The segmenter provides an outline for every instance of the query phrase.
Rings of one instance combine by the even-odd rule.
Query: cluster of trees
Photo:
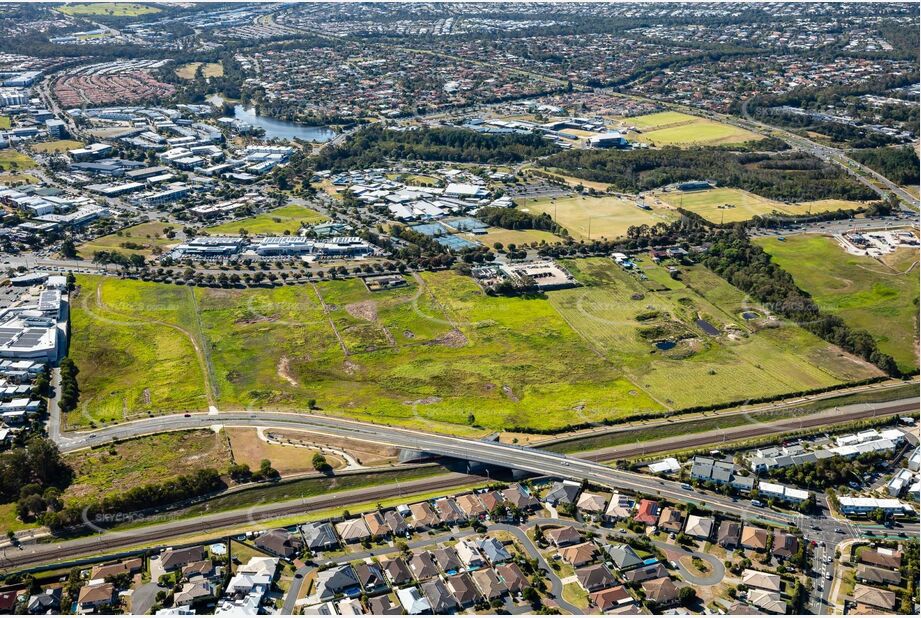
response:
[[[226,485],[216,469],[207,468],[166,481],[138,486],[123,492],[115,492],[87,504],[70,504],[57,511],[49,511],[37,518],[39,522],[53,529],[58,529],[81,525],[86,517],[87,521],[105,522],[129,519],[133,513],[149,509],[173,504],[225,489]]]
[[[893,148],[884,148],[850,151],[849,155],[854,159],[881,174],[896,183],[903,185],[919,185],[919,169],[921,162],[915,150],[909,146]]]
[[[240,464],[236,463],[230,465],[228,469],[229,476],[235,481],[239,483],[256,482],[268,480],[276,480],[280,477],[280,473],[272,466],[271,461],[267,459],[263,459],[260,463],[260,468],[255,472],[252,471],[249,465],[244,463]]]
[[[828,488],[846,485],[850,482],[863,479],[871,472],[880,459],[879,454],[871,453],[864,453],[853,459],[846,459],[839,457],[834,457],[810,463],[773,469],[769,473],[770,477],[782,483],[806,487],[815,491],[823,491]]]
[[[80,392],[77,377],[79,369],[73,361],[69,357],[65,357],[60,361],[61,384],[60,383],[61,391],[58,404],[60,409],[64,414],[74,410],[78,404]]]
[[[776,154],[762,153],[738,153],[702,148],[683,149],[670,147],[657,150],[614,151],[610,150],[568,150],[544,159],[542,163],[548,167],[561,169],[574,176],[613,185],[616,190],[636,193],[679,182],[709,179],[720,185],[742,189],[776,200],[803,201],[831,198],[855,200],[870,200],[877,196],[873,191],[853,180],[835,166],[806,153],[794,152]]]
[[[719,231],[714,233],[714,240],[704,261],[705,265],[738,288],[751,295],[780,315],[790,320],[823,339],[874,364],[891,376],[900,376],[901,373],[892,357],[880,351],[873,337],[865,331],[850,329],[840,317],[823,313],[809,295],[796,286],[791,275],[771,261],[770,255],[752,243],[743,231]]]
[[[547,213],[536,214],[522,211],[515,208],[493,207],[486,206],[477,211],[477,218],[489,225],[513,230],[528,229],[544,230],[565,236],[569,233],[550,218]]]
[[[538,134],[511,134],[493,135],[460,128],[424,128],[415,130],[399,131],[372,125],[357,132],[339,146],[325,149],[313,160],[317,169],[339,171],[378,167],[392,160],[414,161],[449,161],[488,164],[516,163],[554,153],[559,149]]]
[[[117,251],[96,251],[93,256],[93,263],[105,266],[110,264],[114,264],[127,270],[129,269],[142,270],[146,265],[146,260],[143,255],[135,254],[126,255]]]
[[[14,448],[0,455],[0,503],[16,501],[16,512],[23,521],[42,516],[48,509],[61,510],[60,492],[70,484],[73,474],[71,469],[62,459],[56,445],[49,439],[36,435],[23,446]]]

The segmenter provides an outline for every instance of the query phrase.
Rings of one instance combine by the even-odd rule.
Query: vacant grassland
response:
[[[595,239],[606,238],[611,239],[624,236],[630,226],[651,225],[662,222],[671,222],[677,218],[677,214],[672,210],[653,207],[653,211],[638,208],[635,200],[625,199],[612,196],[593,197],[576,195],[572,197],[527,199],[518,201],[520,209],[536,213],[546,213],[569,232],[574,239]]]
[[[676,146],[723,145],[739,144],[760,139],[761,135],[730,125],[679,112],[669,111],[622,119],[625,124],[634,126],[642,132],[635,139],[658,146],[672,145]]]
[[[162,12],[159,8],[143,4],[135,3],[109,2],[101,2],[97,3],[86,3],[70,4],[56,8],[57,10],[68,15],[79,16],[102,16],[133,17]]]
[[[147,257],[164,252],[169,248],[180,243],[176,238],[170,239],[165,235],[168,228],[177,229],[177,225],[158,222],[148,222],[129,227],[112,234],[97,238],[82,244],[78,248],[79,255],[86,259],[91,259],[96,252],[103,251],[117,251],[126,255],[139,254]]]
[[[35,152],[40,153],[61,153],[66,151],[83,147],[83,142],[64,139],[66,140],[59,140],[36,143],[31,145],[31,149]]]
[[[36,167],[36,163],[30,157],[11,148],[8,148],[0,150],[0,171],[16,171],[30,169]]]
[[[772,323],[749,324],[739,316],[747,305],[745,295],[702,267],[683,268],[682,281],[664,280],[657,265],[640,263],[645,279],[616,267],[609,259],[571,261],[566,264],[587,287],[551,292],[550,301],[575,329],[595,348],[637,384],[670,409],[707,405],[827,386],[853,379],[873,375],[875,371],[795,326]],[[704,320],[718,331],[717,335],[707,334],[696,321]],[[662,342],[674,346],[663,350],[655,344]]]
[[[78,290],[72,299],[70,356],[80,368],[81,405],[67,416],[70,424],[119,421],[142,415],[207,409],[208,400],[202,362],[196,349],[200,344],[191,329],[195,323],[190,289],[94,276],[79,276]]]
[[[766,198],[743,190],[731,188],[715,188],[701,191],[684,191],[662,192],[656,194],[660,199],[674,207],[681,207],[696,213],[713,223],[730,223],[749,220],[757,216],[763,216],[775,213],[791,215],[805,215],[844,209],[854,209],[866,205],[861,202],[842,200],[821,200],[798,203],[785,203]]]
[[[825,311],[838,315],[854,328],[866,330],[876,339],[881,350],[893,357],[904,372],[918,368],[918,338],[917,321],[919,290],[918,250],[902,249],[882,259],[847,254],[833,238],[813,235],[789,236],[782,242],[773,237],[756,240],[779,265],[790,273],[798,286],[810,294]]]
[[[222,471],[227,468],[231,460],[226,438],[222,433],[208,430],[174,432],[142,437],[106,446],[75,452],[65,456],[66,461],[74,469],[74,480],[64,493],[64,499],[96,499],[115,491],[123,492],[137,486],[164,481],[210,467]]]
[[[558,243],[561,239],[550,232],[539,230],[508,230],[500,228],[490,227],[486,234],[477,235],[471,234],[460,234],[462,237],[479,242],[488,247],[493,247],[497,242],[507,247],[511,244],[519,246],[536,242],[538,243],[545,242],[549,244]]]
[[[237,235],[242,228],[252,235],[282,235],[285,231],[295,235],[302,225],[310,225],[326,221],[327,217],[305,206],[294,204],[285,206],[244,219],[223,223],[205,229],[211,235],[228,234]]]
[[[234,463],[246,464],[253,470],[258,470],[262,460],[268,459],[276,470],[282,475],[287,475],[315,471],[312,461],[313,456],[320,451],[304,447],[274,444],[260,438],[259,430],[252,428],[230,427],[225,429],[229,439]],[[333,468],[341,468],[345,462],[341,459],[332,455],[326,455],[327,461]]]
[[[219,77],[223,75],[223,65],[220,63],[189,62],[176,68],[175,72],[177,76],[183,79],[190,80],[195,79],[199,67],[202,67],[202,75],[205,77]]]

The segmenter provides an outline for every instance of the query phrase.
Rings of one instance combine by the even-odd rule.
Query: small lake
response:
[[[664,341],[660,341],[655,343],[655,347],[660,350],[671,350],[678,344],[674,341],[666,340]]]
[[[337,134],[327,126],[311,126],[257,115],[254,108],[241,105],[234,105],[234,117],[240,121],[264,129],[266,139],[280,139],[289,141],[296,138],[301,140],[322,143],[330,140]]]
[[[760,316],[756,313],[752,312],[744,312],[743,311],[742,316],[745,320],[750,320],[758,318]]]

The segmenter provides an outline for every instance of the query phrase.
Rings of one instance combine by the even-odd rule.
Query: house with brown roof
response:
[[[742,584],[752,588],[757,588],[765,590],[780,592],[782,589],[781,577],[779,575],[748,569],[742,571]]]
[[[397,603],[393,602],[389,595],[385,594],[368,599],[368,609],[370,614],[375,615],[403,615],[403,608]]]
[[[289,558],[299,553],[303,547],[303,540],[297,535],[295,535],[282,528],[270,530],[256,538],[254,544],[260,549],[273,555],[282,557]]]
[[[432,507],[428,502],[420,502],[410,505],[413,527],[417,530],[423,530],[439,526],[441,522],[438,516]]]
[[[579,497],[576,504],[578,510],[584,514],[598,516],[604,513],[606,508],[607,502],[606,498],[602,495],[588,492],[583,492]]]
[[[371,595],[388,590],[389,586],[380,565],[372,563],[370,564],[362,562],[355,567],[355,574],[365,593]]]
[[[103,579],[124,574],[132,574],[140,571],[143,566],[143,562],[142,558],[134,558],[128,560],[101,565],[94,566],[90,573],[89,580]]]
[[[391,530],[387,524],[384,517],[379,511],[364,514],[362,517],[372,539],[381,539],[390,536]]]
[[[207,579],[212,577],[216,574],[213,562],[209,559],[192,563],[191,563],[183,567],[181,572],[183,577],[189,579],[201,577]]]
[[[574,567],[580,567],[593,562],[596,551],[594,543],[586,542],[564,548],[560,552],[561,559]]]
[[[483,569],[473,572],[472,577],[476,585],[484,597],[488,600],[492,600],[503,596],[507,593],[507,589],[504,584],[498,577],[496,573],[491,567],[487,569]]]
[[[681,532],[684,522],[684,516],[678,509],[671,507],[665,507],[661,512],[658,522],[658,527],[666,532],[677,533]]]
[[[416,580],[420,581],[434,577],[438,575],[439,571],[434,561],[432,554],[426,550],[413,556],[409,562],[409,568]]]
[[[780,530],[775,530],[773,536],[772,552],[774,555],[784,559],[790,559],[799,549],[799,541],[796,536]]]
[[[611,498],[610,502],[604,514],[603,518],[607,523],[612,523],[631,516],[634,505],[634,501],[625,495],[618,493],[614,493]]]
[[[742,547],[758,551],[766,549],[767,546],[768,534],[767,530],[753,526],[745,525],[742,529],[740,543]]]
[[[432,551],[433,557],[436,563],[442,571],[448,574],[462,570],[464,566],[455,550],[450,547],[439,547]]]
[[[610,588],[593,593],[590,596],[591,603],[602,612],[607,612],[619,607],[633,605],[635,601],[627,589],[623,585]]]
[[[640,567],[621,573],[623,580],[628,583],[640,583],[646,581],[663,577],[668,577],[668,570],[660,563]]]
[[[531,584],[516,562],[510,562],[505,564],[499,565],[496,569],[498,575],[509,592],[516,595]]]
[[[504,504],[505,500],[503,495],[496,491],[488,491],[477,495],[487,512],[491,512],[498,507]]]
[[[370,538],[370,531],[362,518],[350,519],[340,522],[335,525],[335,529],[342,540],[347,544],[358,543],[366,540]]]
[[[576,579],[583,589],[590,593],[610,587],[617,583],[610,571],[602,565],[598,564],[577,569],[575,572]]]
[[[80,588],[77,601],[78,609],[83,613],[98,609],[105,606],[112,606],[115,602],[115,589],[113,583],[100,583],[102,584],[86,585]]]
[[[180,591],[175,593],[174,598],[174,606],[190,605],[212,599],[215,595],[210,583],[204,580],[197,580],[197,581],[184,583]]]
[[[533,496],[520,484],[515,483],[501,492],[506,502],[522,511],[533,511],[540,507],[539,501]]]
[[[640,501],[637,512],[634,518],[637,521],[645,524],[648,526],[655,526],[658,522],[660,511],[658,503],[648,499],[644,499]]]
[[[564,547],[582,542],[581,534],[572,526],[563,526],[565,527],[549,529],[545,531],[545,535],[553,545],[560,547]]]
[[[441,498],[435,501],[435,508],[442,522],[450,526],[458,525],[467,521],[467,516],[455,501],[451,498]]]
[[[902,552],[890,550],[886,552],[870,549],[865,549],[858,555],[858,561],[862,563],[885,568],[896,569],[901,566],[902,558]]]
[[[449,577],[446,582],[448,587],[461,607],[469,607],[474,605],[481,601],[482,596],[468,573],[465,572]]]
[[[668,576],[646,581],[641,584],[645,594],[646,601],[653,603],[659,608],[674,605],[678,599],[678,589]]]
[[[865,564],[857,565],[856,576],[857,581],[869,584],[884,585],[899,585],[901,581],[901,572]]]
[[[722,547],[728,549],[734,549],[739,543],[741,528],[741,524],[737,522],[729,520],[725,520],[720,524],[717,536],[717,543]]]
[[[167,549],[162,552],[159,557],[160,565],[163,570],[168,572],[182,567],[190,563],[200,561],[206,558],[205,552],[201,546],[196,546],[175,550],[171,549]]]
[[[470,493],[456,497],[457,504],[469,519],[477,519],[483,516],[487,513],[487,510],[479,499],[476,494]]]
[[[409,529],[409,527],[406,523],[405,519],[395,510],[391,510],[384,515],[384,519],[388,528],[394,536],[405,536]]]
[[[382,561],[381,566],[392,584],[399,586],[412,581],[413,575],[406,563],[402,558],[397,557],[393,559]]]
[[[867,605],[890,612],[895,608],[896,600],[896,596],[894,592],[868,586],[861,584],[855,586],[852,597],[855,603]]]
[[[748,602],[766,612],[777,614],[785,614],[787,610],[787,605],[779,592],[756,589],[748,591]]]

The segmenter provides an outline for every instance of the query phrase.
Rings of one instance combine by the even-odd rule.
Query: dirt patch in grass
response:
[[[377,321],[377,307],[375,302],[368,300],[349,304],[345,306],[346,312],[353,317],[371,322]]]
[[[229,437],[234,460],[238,464],[248,464],[252,470],[257,470],[260,466],[260,462],[264,459],[271,461],[273,467],[283,475],[315,471],[311,459],[320,449],[305,448],[298,446],[290,446],[266,442],[258,434],[258,430],[247,428],[226,428]],[[325,454],[329,463],[335,468],[343,467],[344,463],[341,459]]]
[[[467,338],[462,332],[457,329],[454,329],[431,341],[431,343],[437,345],[442,345],[448,347],[459,348],[465,346],[468,342]]]
[[[278,376],[289,382],[292,386],[296,386],[299,384],[290,373],[290,359],[286,356],[282,356],[279,361],[277,369]]]

